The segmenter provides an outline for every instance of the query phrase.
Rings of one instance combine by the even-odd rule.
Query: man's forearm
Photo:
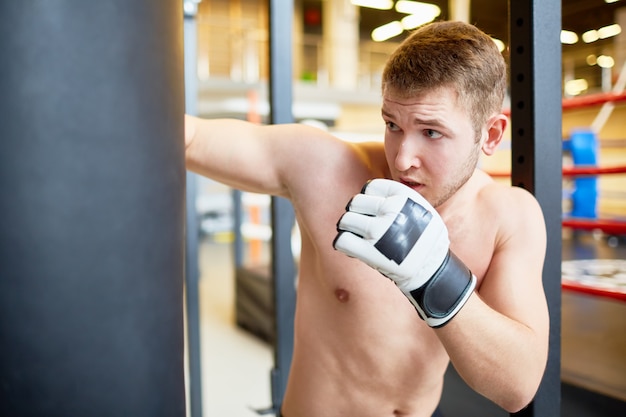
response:
[[[547,349],[542,341],[544,338],[525,325],[501,314],[491,308],[474,293],[464,307],[447,326],[436,330],[450,357],[452,363],[457,371],[470,387],[508,411],[515,412],[526,406],[533,399],[543,374],[547,358]]]

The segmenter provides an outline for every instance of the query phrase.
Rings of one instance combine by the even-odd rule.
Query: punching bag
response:
[[[79,417],[91,416],[176,417],[185,415],[183,302],[185,187],[184,144],[183,14],[181,0],[108,0],[104,1],[30,0],[0,2],[0,417]]]

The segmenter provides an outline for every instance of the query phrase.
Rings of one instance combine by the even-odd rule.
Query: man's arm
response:
[[[529,403],[535,394],[544,372],[547,358],[549,329],[548,311],[542,283],[542,273],[546,244],[545,226],[541,210],[532,196],[521,189],[512,189],[512,204],[507,206],[506,235],[500,237],[488,271],[478,291],[472,295],[465,306],[447,326],[436,330],[449,355],[456,370],[472,388],[510,412],[518,411]]]
[[[287,138],[297,135],[297,127],[293,125],[282,125],[262,126],[234,119],[203,119],[185,115],[185,126],[186,165],[187,169],[235,188],[247,191],[285,196],[287,192],[282,173],[288,169],[291,159],[283,157],[285,153],[289,153],[292,147]]]
[[[530,402],[540,382],[546,364],[548,339],[548,313],[541,278],[546,243],[545,228],[541,211],[533,196],[520,189],[511,189],[510,195],[500,197],[505,203],[486,211],[491,219],[500,219],[494,254],[481,252],[483,256],[491,256],[490,266],[480,283],[480,295],[473,291],[476,279],[468,267],[450,250],[447,230],[436,210],[415,191],[395,181],[375,180],[366,185],[361,193],[353,198],[339,222],[335,248],[370,265],[392,280],[415,307],[420,317],[437,332],[455,367],[472,388],[509,411],[518,411]]]
[[[234,119],[203,119],[186,115],[185,123],[186,165],[187,169],[235,188],[245,191],[274,195],[292,199],[296,196],[307,201],[318,196],[313,187],[320,184],[327,186],[344,178],[380,176],[389,175],[381,143],[351,143],[340,140],[323,130],[303,124],[258,125]]]

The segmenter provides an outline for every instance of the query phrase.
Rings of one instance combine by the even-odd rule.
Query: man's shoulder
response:
[[[289,187],[292,200],[299,205],[302,210],[309,211],[314,208],[318,212],[321,206],[325,209],[332,208],[333,204],[329,205],[328,200],[335,200],[340,201],[339,208],[343,210],[347,201],[357,193],[367,181],[373,178],[388,176],[388,169],[382,144],[376,143],[356,143],[343,140],[333,136],[329,133],[315,136],[316,140],[303,144],[304,149],[298,148],[299,155],[292,155],[291,168],[289,172]],[[334,222],[338,220],[340,212],[336,212]]]
[[[484,185],[478,194],[474,213],[480,236],[475,235],[467,250],[475,259],[481,248],[479,242],[483,242],[482,250],[486,251],[487,247],[491,248],[491,256],[487,257],[486,252],[481,253],[484,258],[489,258],[488,264],[480,264],[480,260],[474,261],[473,270],[482,283],[483,278],[491,280],[510,276],[509,266],[517,265],[520,270],[540,263],[545,246],[546,239],[545,224],[541,208],[534,196],[526,190],[519,187],[497,182]],[[507,265],[507,274],[492,273],[501,269],[503,265]],[[500,265],[494,269],[492,265]]]
[[[350,142],[342,139],[334,138],[331,144],[319,155],[323,157],[322,163],[329,168],[335,168],[341,176],[347,175],[350,177],[359,177],[359,172],[369,178],[382,177],[389,177],[389,171],[385,155],[383,143],[377,142]]]
[[[383,178],[390,178],[390,174],[385,152],[384,145],[382,142],[365,142],[357,144],[364,157],[373,173],[374,177]]]
[[[507,184],[506,183],[491,180],[483,182],[478,192],[478,199],[484,203],[488,204],[495,208],[500,207],[507,209],[516,207],[527,208],[538,207],[538,203],[534,195],[527,190],[521,187]]]
[[[529,229],[540,228],[544,228],[544,220],[542,210],[537,200],[533,194],[523,188],[495,181],[491,181],[483,184],[477,192],[476,207],[478,215],[498,230],[498,234],[502,236],[511,233],[519,232],[520,227]]]
[[[542,209],[533,194],[521,187],[498,183],[494,183],[481,190],[481,199],[486,216],[496,227],[497,242],[511,244],[519,241],[528,244],[544,235],[545,225]]]

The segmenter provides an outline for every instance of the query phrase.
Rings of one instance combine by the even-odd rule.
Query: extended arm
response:
[[[342,141],[323,130],[302,124],[258,125],[234,119],[203,119],[185,115],[186,167],[190,170],[240,190],[279,196],[292,199],[296,196],[301,199],[313,198],[318,195],[312,191],[313,184],[331,185],[344,175],[369,177],[373,174],[386,176],[386,164],[380,143],[363,143],[355,144]]]
[[[233,187],[248,191],[285,196],[286,190],[282,173],[288,169],[289,158],[284,158],[283,152],[289,152],[287,137],[294,135],[295,125],[281,125],[263,126],[232,119],[202,119],[191,116],[185,116],[186,167],[190,170]]]

